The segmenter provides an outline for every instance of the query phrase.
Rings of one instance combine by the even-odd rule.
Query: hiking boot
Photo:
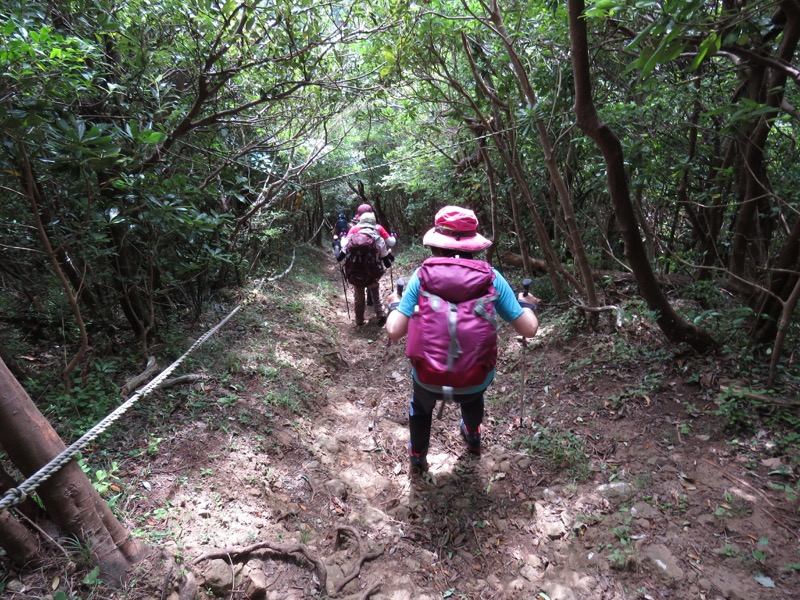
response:
[[[414,452],[411,447],[411,443],[409,440],[408,445],[408,451],[411,474],[420,474],[428,471],[427,454],[427,450],[420,452]]]
[[[385,324],[387,320],[387,316],[383,315],[382,315],[377,318],[377,322],[378,326],[383,327]]]
[[[477,454],[481,452],[481,442],[480,425],[477,430],[478,431],[470,432],[462,419],[459,426],[461,435],[466,443],[469,451],[471,453]]]

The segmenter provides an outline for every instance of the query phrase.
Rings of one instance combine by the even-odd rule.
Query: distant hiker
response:
[[[382,226],[378,223],[377,229],[389,248],[393,247],[396,242],[396,234],[390,233]],[[374,215],[374,211],[371,205],[367,203],[362,203],[357,208],[354,219],[354,226],[357,226],[360,218],[363,214],[370,213]],[[366,306],[373,306],[373,298],[369,288],[366,294]],[[394,260],[394,255],[388,255],[388,260],[384,260],[384,264],[388,268]]]
[[[369,204],[363,203],[357,209],[355,218],[356,222],[348,232],[348,236],[358,229],[362,222],[361,217],[366,214],[370,215],[367,219],[368,224],[371,224],[377,231],[380,236],[384,241],[387,248],[390,249],[396,245],[396,234],[390,233],[381,225],[377,224],[374,212]],[[391,259],[392,263],[394,258],[392,255]]]
[[[333,237],[334,256],[339,256],[341,249],[341,238],[346,235],[350,227],[349,222],[344,213],[339,213],[334,226]]]
[[[433,253],[411,277],[401,299],[394,292],[389,298],[389,312],[386,327],[390,340],[398,340],[408,333],[406,352],[412,364],[413,391],[410,404],[408,453],[413,472],[426,471],[433,412],[436,401],[453,400],[461,406],[459,430],[470,452],[479,454],[481,447],[481,426],[484,415],[484,393],[494,378],[497,355],[496,335],[497,329],[496,315],[509,322],[520,335],[530,338],[536,335],[539,323],[535,313],[538,301],[534,296],[517,296],[503,276],[486,262],[473,258],[475,254],[489,247],[491,242],[477,232],[478,221],[473,211],[455,206],[446,206],[437,213],[434,227],[425,234],[422,244],[431,247]]]
[[[376,224],[374,213],[364,211],[359,218],[359,223],[351,228],[341,242],[341,246],[344,257],[344,271],[346,279],[354,286],[354,308],[357,327],[365,324],[364,315],[367,295],[369,295],[380,325],[386,321],[380,294],[380,279],[393,258],[390,254],[389,248],[394,245],[394,240],[382,226]]]
[[[334,227],[334,233],[340,237],[344,234],[346,234],[350,227],[349,222],[344,213],[339,213]]]
[[[358,206],[354,215],[351,221],[351,226],[357,226],[361,215],[365,213],[375,213],[371,205],[367,203],[363,203]]]

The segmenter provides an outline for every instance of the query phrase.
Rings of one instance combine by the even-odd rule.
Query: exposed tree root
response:
[[[203,561],[216,559],[235,560],[241,561],[261,550],[268,550],[283,555],[289,555],[300,554],[313,564],[322,590],[327,590],[328,573],[324,561],[304,544],[283,544],[264,541],[242,548],[230,548],[204,554],[194,560],[192,564],[197,564]],[[353,569],[336,587],[332,594],[338,595],[345,586],[360,574],[363,563],[376,558],[382,554],[382,550],[367,551],[364,546],[360,535],[354,528],[347,526],[341,526],[336,529],[336,537],[335,548],[339,547],[342,533],[348,533],[356,540],[358,548],[358,558]],[[360,595],[360,600],[365,600],[379,589],[382,584],[376,583],[369,587]]]
[[[339,546],[340,538],[340,533],[348,533],[357,540],[359,558],[351,573],[344,577],[334,591],[337,594],[352,580],[360,574],[361,568],[364,562],[376,558],[382,554],[382,550],[378,551],[366,552],[360,535],[354,528],[347,526],[341,526],[337,528],[337,534],[335,548]]]
[[[205,554],[194,560],[193,564],[208,560],[218,559],[235,560],[245,559],[260,550],[267,549],[282,555],[286,555],[301,554],[314,565],[320,582],[320,587],[325,591],[327,582],[327,570],[323,561],[304,544],[283,544],[264,541],[242,548],[230,548]]]
[[[620,329],[622,327],[624,320],[624,310],[620,307],[616,305],[612,305],[596,307],[587,306],[573,300],[574,305],[580,310],[595,313],[614,311],[616,315],[616,324],[615,322],[616,329]]]
[[[382,584],[378,582],[371,585],[369,588],[365,589],[363,593],[359,596],[358,600],[366,600],[373,594],[380,590]]]

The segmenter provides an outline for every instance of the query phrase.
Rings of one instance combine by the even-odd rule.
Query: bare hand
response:
[[[519,292],[518,296],[518,300],[521,301],[536,305],[538,306],[540,299],[534,296],[529,291],[527,297],[523,292]]]

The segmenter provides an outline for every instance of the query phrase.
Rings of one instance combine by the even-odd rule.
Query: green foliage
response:
[[[87,586],[92,587],[96,586],[102,582],[100,575],[100,566],[95,567],[83,578],[82,583]]]
[[[118,384],[114,379],[118,369],[117,361],[96,359],[91,362],[85,376],[76,373],[73,377],[73,386],[70,392],[57,395],[49,399],[47,404],[42,411],[68,439],[75,432],[84,432],[92,427],[121,403]]]
[[[79,566],[88,568],[92,566],[93,561],[92,548],[88,543],[78,538],[72,534],[68,534],[66,538],[61,541],[61,544]]]
[[[635,568],[636,564],[635,550],[630,535],[630,527],[627,525],[618,525],[612,530],[618,540],[618,544],[611,544],[607,545],[608,554],[606,555],[611,567],[616,570],[626,570]]]
[[[647,401],[648,397],[661,387],[662,375],[655,373],[646,373],[643,378],[643,381],[637,386],[625,389],[617,393],[611,394],[608,399],[612,406],[617,409],[628,399],[643,399]]]
[[[730,386],[718,393],[716,401],[717,406],[716,414],[723,418],[726,427],[732,431],[745,432],[751,431],[761,424],[771,407],[768,401],[768,391],[761,389],[753,390],[749,388]],[[779,422],[784,411],[778,410],[776,414],[772,414],[768,420],[774,423]],[[787,415],[783,417],[796,422],[796,418]]]
[[[741,333],[752,327],[757,316],[749,306],[739,304],[720,289],[718,282],[711,280],[692,282],[686,287],[681,288],[681,300],[682,304],[679,308],[689,321],[707,330],[721,343],[730,348],[741,348],[748,339]]]
[[[92,469],[85,459],[78,455],[77,462],[81,469],[90,479],[95,490],[103,496],[105,496],[109,490],[120,492],[119,487],[116,482],[121,480],[116,474],[119,470],[118,462],[114,461],[106,469]],[[112,507],[119,494],[114,497],[107,500]]]
[[[512,445],[523,450],[532,456],[543,458],[549,467],[555,470],[562,470],[573,479],[580,481],[589,476],[590,471],[587,457],[585,453],[583,438],[571,432],[562,432],[553,428],[539,427],[537,431],[530,435],[523,435],[512,441]]]

